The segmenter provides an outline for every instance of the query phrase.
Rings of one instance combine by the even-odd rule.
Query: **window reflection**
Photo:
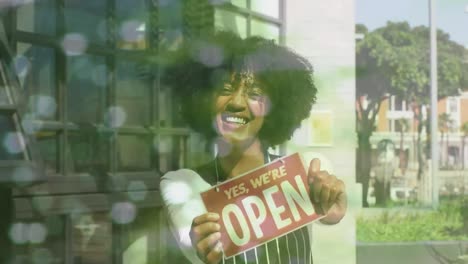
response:
[[[64,0],[65,10],[64,9],[65,25],[66,32],[70,33],[72,32],[82,34],[88,42],[103,44],[107,39],[107,35],[108,25],[106,19],[107,1],[86,1],[68,0]]]
[[[26,43],[17,43],[17,56],[14,63],[14,66],[20,80],[29,95],[28,109],[33,116],[37,119],[55,119],[57,115],[58,101],[56,95],[56,77],[55,54],[52,48],[37,46]]]
[[[216,10],[215,11],[215,27],[220,30],[225,30],[232,31],[238,34],[242,37],[245,38],[247,35],[247,19],[243,15],[237,14],[233,12],[219,9],[218,9]]]
[[[46,174],[51,175],[55,175],[58,171],[58,159],[59,135],[57,132],[51,131],[38,131],[36,134],[36,144],[40,152],[42,161],[46,170]]]
[[[146,49],[148,45],[146,36],[148,17],[148,6],[145,4],[149,1],[139,0],[120,0],[116,2],[116,14],[118,23],[117,34],[117,47],[123,49]]]
[[[18,30],[48,35],[55,35],[56,31],[56,1],[52,0],[42,0],[40,1],[18,1],[23,3],[18,7],[16,24]]]
[[[67,92],[68,114],[68,120],[76,122],[88,122],[95,123],[102,122],[104,113],[105,103],[107,77],[105,61],[103,57],[88,55],[67,57]]]
[[[144,125],[148,124],[150,120],[151,84],[151,80],[149,76],[145,74],[143,66],[139,65],[138,63],[125,61],[117,61],[116,80],[117,78],[116,87],[116,94],[117,98],[116,105],[122,107],[125,112],[125,124],[130,125]]]
[[[96,131],[92,130],[90,131],[75,131],[69,132],[68,143],[68,148],[70,152],[70,159],[69,161],[70,171],[75,172],[86,172],[99,177],[103,177],[108,170],[108,164],[109,142],[105,135],[101,135]]]
[[[279,38],[280,32],[279,27],[273,24],[254,19],[251,22],[251,34],[253,35],[257,35],[263,37],[267,39],[271,39],[275,41],[277,43],[279,42]]]
[[[151,154],[150,152],[151,142],[147,136],[120,135],[117,140],[118,154],[118,171],[144,171],[150,169],[150,158]]]

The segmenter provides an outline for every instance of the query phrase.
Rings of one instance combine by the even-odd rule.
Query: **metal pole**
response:
[[[432,204],[433,208],[437,208],[439,204],[439,194],[438,173],[439,149],[437,140],[438,138],[438,115],[437,102],[438,104],[437,95],[438,95],[437,78],[437,31],[435,17],[435,0],[429,0],[429,12],[430,34],[430,52],[431,56],[430,60],[431,66],[431,125],[431,146],[432,190]]]

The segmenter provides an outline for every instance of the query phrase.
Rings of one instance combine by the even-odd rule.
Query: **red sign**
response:
[[[225,256],[230,257],[293,231],[321,217],[314,210],[309,195],[309,187],[306,172],[300,157],[297,153],[274,161],[264,166],[249,172],[243,175],[227,181],[202,193],[201,196],[208,211],[220,214],[221,240]]]

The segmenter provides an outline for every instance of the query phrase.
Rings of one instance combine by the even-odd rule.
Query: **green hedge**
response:
[[[468,240],[468,234],[464,228],[463,223],[463,214],[466,214],[468,199],[459,198],[455,199],[442,200],[439,209],[435,211],[418,212],[405,210],[394,212],[385,211],[380,215],[373,217],[358,217],[357,222],[357,239],[361,242],[386,242],[409,241],[429,241]]]

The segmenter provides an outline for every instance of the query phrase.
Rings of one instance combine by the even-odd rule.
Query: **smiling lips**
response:
[[[223,114],[222,117],[223,122],[230,124],[237,125],[239,126],[247,124],[250,120],[249,118],[244,117],[240,116],[230,115]]]

